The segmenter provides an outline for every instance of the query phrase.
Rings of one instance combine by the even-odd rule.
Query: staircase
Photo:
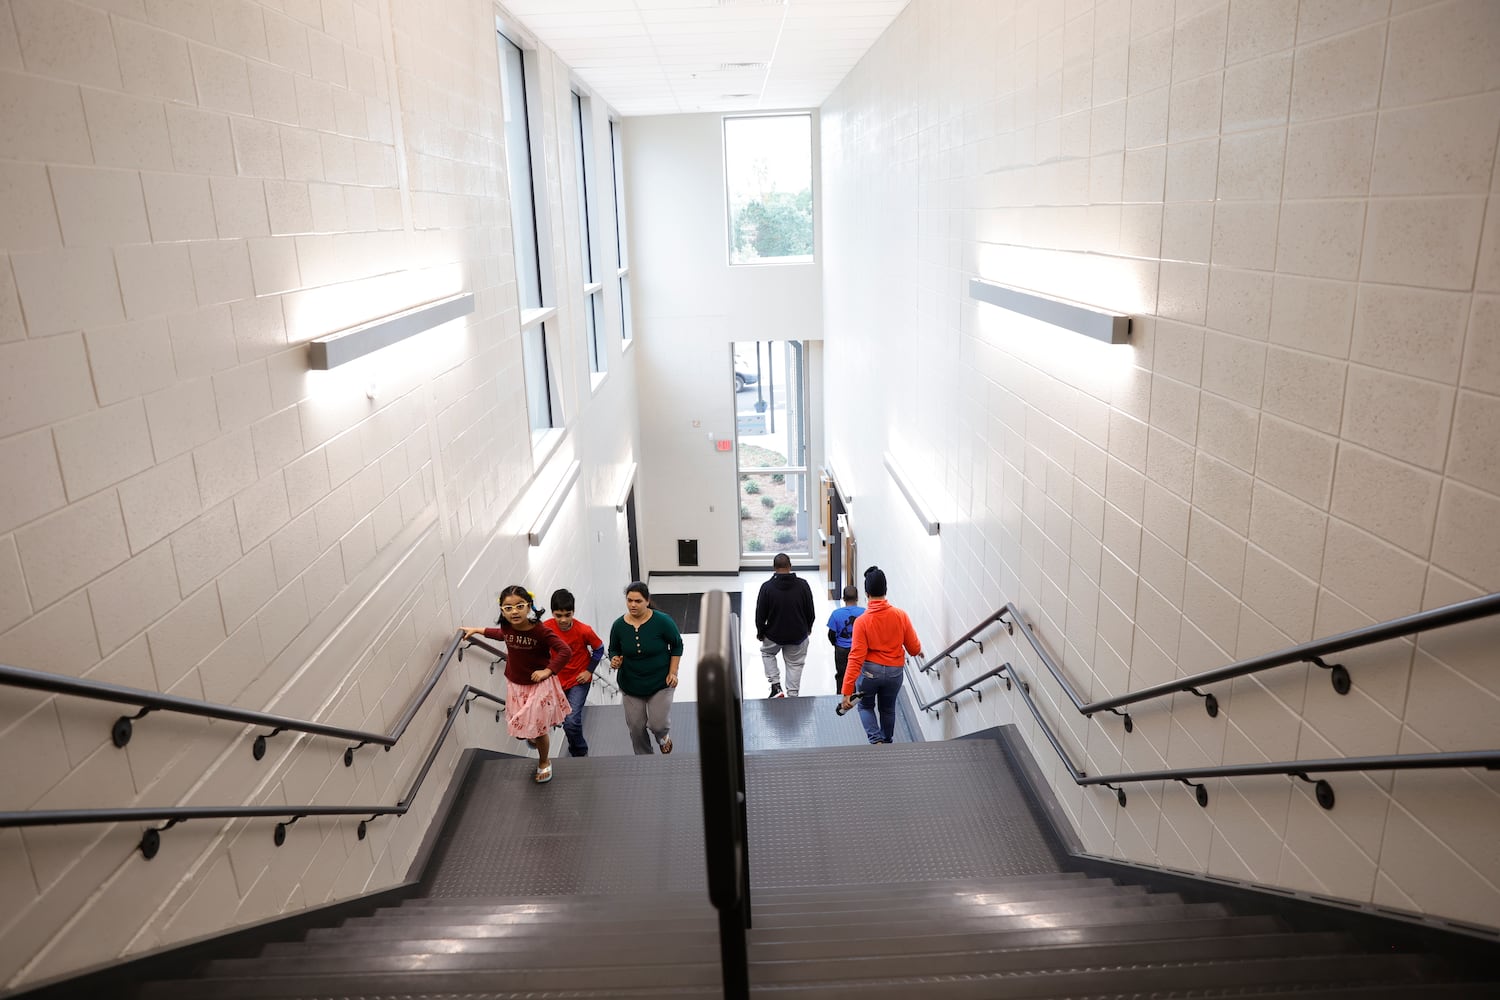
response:
[[[1295,931],[1283,918],[1074,872],[1036,818],[1000,744],[986,739],[955,742],[769,751],[747,757],[754,929],[749,932],[750,981],[755,995],[782,998],[1141,998],[1148,997],[1447,998],[1500,996],[1500,978],[1481,985],[1464,964],[1437,956],[1363,944],[1350,931]],[[471,770],[418,898],[263,948],[258,957],[208,960],[188,978],[144,984],[141,998],[338,998],[370,1000],[648,997],[705,998],[721,996],[717,917],[706,898],[696,757],[680,752],[669,757],[560,759],[552,785],[532,786],[528,760],[482,760]]]

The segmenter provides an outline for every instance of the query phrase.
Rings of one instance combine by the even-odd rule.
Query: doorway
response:
[[[741,560],[752,566],[767,561],[778,552],[786,552],[796,562],[804,562],[810,554],[808,442],[806,348],[798,341],[754,341],[733,343],[733,387],[736,417],[736,471],[739,488]]]

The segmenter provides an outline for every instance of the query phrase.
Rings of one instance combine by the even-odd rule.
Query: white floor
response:
[[[648,582],[653,594],[693,593],[719,590],[742,593],[741,672],[745,698],[764,698],[769,696],[769,683],[766,679],[753,621],[755,602],[760,586],[773,574],[767,569],[742,572],[737,578],[719,577],[653,575]],[[818,618],[811,635],[800,691],[801,696],[831,695],[835,693],[833,646],[827,641],[826,621],[838,605],[825,597],[825,582],[815,570],[796,571],[811,586]],[[696,701],[696,670],[699,635],[684,635],[684,657],[679,669],[679,688],[674,701]]]

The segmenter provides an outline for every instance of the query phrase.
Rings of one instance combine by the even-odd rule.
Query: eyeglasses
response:
[[[531,609],[525,605],[501,605],[500,610],[507,613],[516,612],[525,612]]]

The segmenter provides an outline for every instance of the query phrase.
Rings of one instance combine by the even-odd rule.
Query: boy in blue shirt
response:
[[[851,649],[854,621],[866,610],[858,605],[859,591],[857,587],[850,585],[844,588],[843,595],[844,605],[833,612],[827,624],[829,641],[834,646],[837,686],[836,690],[842,691],[844,676]]]

